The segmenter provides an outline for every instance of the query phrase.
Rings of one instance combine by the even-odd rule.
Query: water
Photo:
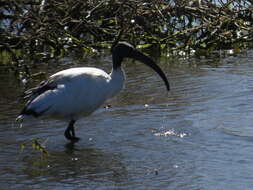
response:
[[[76,131],[81,140],[73,146],[66,141],[63,134],[67,124],[57,120],[30,121],[24,124],[22,128],[14,120],[16,116],[22,107],[22,103],[17,100],[23,89],[21,84],[4,70],[8,68],[1,65],[0,76],[0,145],[1,149],[0,160],[0,189],[49,189],[56,190],[65,189],[69,190],[76,189],[98,190],[117,189],[158,189],[178,189],[182,190],[197,189],[210,189],[214,190],[233,189],[252,189],[253,157],[253,61],[253,50],[244,54],[220,59],[179,60],[172,62],[163,58],[159,62],[169,77],[172,88],[171,92],[167,94],[161,80],[148,68],[140,64],[131,63],[124,65],[128,78],[125,89],[115,98],[107,102],[112,106],[108,108],[102,107],[91,116],[78,121]],[[46,141],[46,147],[49,152],[49,157],[43,159],[39,151],[35,150],[28,144],[22,152],[20,148],[21,144],[34,138],[38,138],[41,142]],[[110,65],[110,57],[104,58],[91,58],[85,61],[85,65],[95,65],[109,71]],[[62,60],[58,66],[52,63],[43,67],[43,71],[55,72],[81,63],[68,64],[68,60]]]

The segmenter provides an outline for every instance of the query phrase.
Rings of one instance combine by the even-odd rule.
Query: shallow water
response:
[[[54,190],[67,189],[111,189],[178,189],[182,190],[197,189],[252,189],[253,153],[253,50],[241,55],[218,59],[170,60],[163,58],[157,61],[169,77],[172,88],[171,93],[166,93],[164,85],[154,72],[142,65],[131,62],[124,64],[127,76],[126,87],[119,95],[108,102],[112,106],[108,108],[102,107],[91,116],[78,121],[75,132],[82,139],[73,146],[64,139],[63,133],[67,124],[59,120],[27,121],[22,127],[14,121],[23,104],[17,98],[23,90],[22,84],[13,78],[13,74],[5,71],[8,67],[0,66],[0,146],[1,150],[0,159],[0,189],[50,189]],[[19,145],[34,138],[38,138],[41,142],[46,141],[46,146],[50,157],[42,158],[40,152],[35,150],[28,144],[22,152]],[[64,68],[82,65],[78,63],[69,64],[69,60],[62,60],[58,65],[51,63],[37,71],[47,71],[51,74]],[[96,66],[110,71],[110,57],[90,58],[84,61],[85,65]]]

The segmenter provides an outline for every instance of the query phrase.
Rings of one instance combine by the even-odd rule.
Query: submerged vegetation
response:
[[[11,62],[18,66],[22,65],[24,60],[43,61],[53,58],[63,56],[71,52],[77,52],[87,55],[96,53],[103,49],[108,49],[115,43],[120,40],[126,40],[140,48],[149,48],[159,53],[176,54],[183,52],[188,55],[207,55],[216,50],[233,49],[239,51],[252,45],[253,35],[253,2],[249,0],[156,0],[149,1],[145,0],[89,0],[85,1],[81,0],[10,0],[6,1],[0,1],[0,55],[2,64]]]
[[[38,139],[32,139],[28,141],[27,141],[20,145],[21,154],[23,152],[27,145],[31,145],[33,149],[37,152],[40,152],[41,156],[41,158],[45,158],[49,156],[49,152],[47,150],[45,145],[47,141],[47,139],[42,143],[40,143]]]

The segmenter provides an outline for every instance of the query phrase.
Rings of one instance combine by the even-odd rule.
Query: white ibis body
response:
[[[50,117],[62,119],[70,121],[65,132],[65,137],[73,142],[77,141],[79,138],[76,137],[74,127],[74,123],[83,116],[88,116],[104,103],[108,99],[116,95],[123,87],[125,79],[124,72],[121,67],[121,64],[124,57],[132,58],[144,63],[156,71],[163,80],[168,91],[170,88],[169,83],[165,75],[158,65],[157,65],[149,58],[134,48],[129,44],[125,42],[120,42],[113,48],[112,53],[113,65],[111,73],[109,74],[100,69],[91,67],[70,68],[56,73],[49,77],[49,79],[40,83],[40,85],[25,92],[25,98],[28,98],[26,105],[17,118],[17,120],[22,121],[28,118]]]

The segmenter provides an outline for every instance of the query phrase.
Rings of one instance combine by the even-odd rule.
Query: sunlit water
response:
[[[22,84],[13,78],[13,74],[5,71],[9,67],[1,66],[0,79],[0,189],[49,189],[53,190],[70,189],[87,189],[91,190],[120,189],[159,189],[178,189],[182,190],[197,189],[225,190],[230,189],[252,189],[253,183],[253,61],[253,52],[250,51],[241,55],[218,59],[171,60],[163,59],[157,60],[170,79],[172,88],[170,93],[166,92],[165,87],[158,76],[147,67],[131,62],[124,64],[128,80],[125,89],[116,97],[108,102],[112,106],[108,108],[102,107],[92,115],[79,121],[76,127],[77,136],[81,137],[81,141],[74,145],[68,144],[63,135],[67,123],[58,120],[28,121],[21,126],[14,121],[16,116],[22,107],[22,103],[17,99],[23,90]],[[48,158],[42,158],[40,152],[33,149],[30,144],[21,150],[20,145],[34,138],[38,138],[41,142],[46,141],[45,145],[49,153]],[[58,65],[51,63],[37,71],[47,71],[51,74],[64,68],[81,65],[77,63],[69,64],[69,60],[63,60]],[[91,65],[110,70],[110,57],[103,58],[91,58],[85,61],[85,65]],[[34,85],[40,81],[36,80]]]

